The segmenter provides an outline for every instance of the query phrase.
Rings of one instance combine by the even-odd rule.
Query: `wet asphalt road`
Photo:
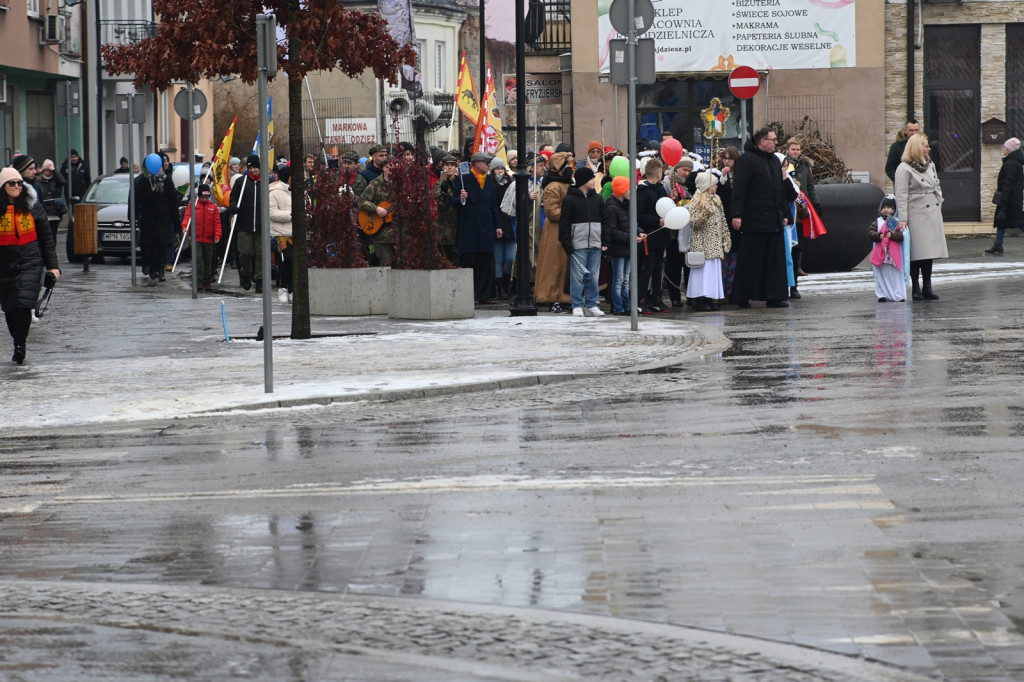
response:
[[[1024,525],[1021,521],[1022,380],[1020,279],[1006,278],[936,284],[940,302],[877,304],[869,292],[807,293],[790,311],[728,310],[699,318],[723,331],[735,345],[720,355],[650,373],[618,374],[555,385],[379,404],[354,404],[0,439],[3,496],[42,500],[32,512],[0,516],[1,580],[269,590],[411,597],[590,614],[699,627],[877,660],[950,680],[1024,680]],[[16,679],[60,679],[26,667]],[[792,679],[778,669],[756,679]],[[153,662],[153,678],[174,667]],[[321,679],[315,669],[294,679]]]

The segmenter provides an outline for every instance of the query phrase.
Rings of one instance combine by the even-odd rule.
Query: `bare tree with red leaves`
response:
[[[155,36],[127,45],[104,45],[100,51],[110,74],[135,74],[135,87],[148,86],[155,91],[165,90],[176,82],[192,83],[235,73],[249,85],[257,81],[256,16],[265,12],[274,15],[286,41],[278,46],[279,67],[287,74],[290,112],[288,134],[293,186],[298,193],[304,186],[301,109],[302,81],[309,72],[338,70],[354,78],[371,68],[376,78],[395,83],[400,65],[417,63],[411,43],[400,47],[389,34],[387,22],[377,15],[344,8],[338,0],[176,0],[153,0],[154,13],[159,19]],[[306,339],[311,337],[308,291],[305,201],[292,201],[292,221],[294,248],[292,338]]]

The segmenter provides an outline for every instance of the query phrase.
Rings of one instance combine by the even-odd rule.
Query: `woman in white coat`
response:
[[[943,199],[935,165],[930,159],[930,146],[926,134],[916,134],[908,140],[900,165],[896,171],[894,180],[899,228],[908,227],[910,236],[910,270],[913,288],[913,300],[935,300],[939,298],[932,290],[931,279],[933,259],[948,257],[941,211]]]

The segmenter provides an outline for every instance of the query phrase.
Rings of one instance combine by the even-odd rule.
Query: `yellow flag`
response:
[[[230,200],[230,152],[233,140],[234,128],[237,121],[236,115],[215,155],[211,169],[214,179],[211,189],[214,200],[222,207],[228,207]]]
[[[480,114],[480,109],[472,78],[466,62],[466,54],[464,50],[462,55],[455,96],[456,104],[462,113],[466,116],[474,123],[478,122]]]
[[[484,100],[487,105],[481,110],[477,123],[473,148],[474,153],[480,151],[498,157],[507,162],[505,144],[500,116],[500,110],[496,104],[494,89],[494,83],[489,64],[488,66]]]

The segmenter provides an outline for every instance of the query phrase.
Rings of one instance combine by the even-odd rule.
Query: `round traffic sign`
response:
[[[732,71],[729,76],[728,81],[729,88],[733,95],[742,100],[751,98],[758,92],[760,85],[760,80],[759,75],[756,70],[748,66],[739,66]]]
[[[655,11],[651,0],[634,0],[634,17],[629,17],[628,6],[628,0],[613,0],[609,10],[609,19],[613,27],[623,36],[628,36],[631,27],[635,31],[635,35],[639,36],[646,32],[653,25]]]
[[[201,117],[205,114],[207,107],[207,99],[204,93],[193,88],[192,95],[192,105],[190,110],[189,104],[188,89],[183,87],[176,95],[173,102],[175,111],[181,118],[188,120],[195,120]]]

